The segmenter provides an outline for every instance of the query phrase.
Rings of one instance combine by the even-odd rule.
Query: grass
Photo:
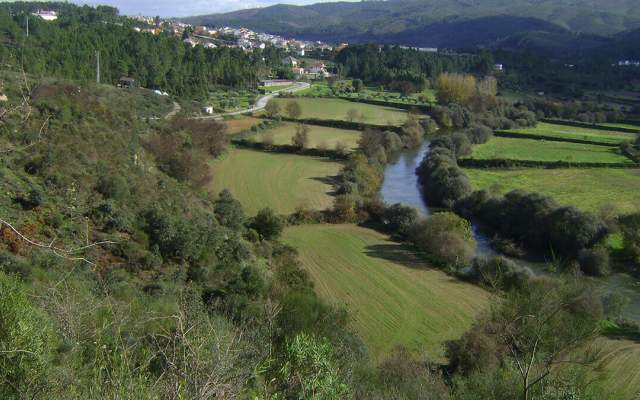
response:
[[[597,366],[602,368],[604,375],[601,380],[596,382],[596,386],[605,392],[610,399],[636,399],[640,398],[640,369],[637,367],[640,362],[640,343],[632,340],[618,340],[601,338],[596,341],[596,355],[599,359]]]
[[[625,142],[634,140],[636,135],[631,133],[607,131],[591,128],[576,127],[553,124],[542,122],[538,122],[537,126],[532,128],[517,128],[509,131],[515,133],[521,133],[553,137],[586,140],[615,145]]]
[[[355,149],[360,135],[359,131],[350,130],[308,125],[309,131],[309,148],[323,147],[329,149],[334,149],[337,143],[341,142],[345,145],[347,149]],[[273,134],[274,144],[292,144],[291,138],[295,135],[297,125],[293,123],[284,123],[272,129],[260,132],[254,140],[260,141],[262,136],[268,133]]]
[[[241,149],[233,149],[224,159],[213,161],[211,167],[213,179],[209,189],[216,194],[226,188],[242,203],[248,215],[255,215],[261,208],[270,207],[279,213],[286,214],[292,213],[297,207],[302,205],[315,209],[324,209],[331,206],[333,199],[331,195],[333,188],[330,182],[330,178],[336,176],[341,168],[341,164],[324,159],[295,155],[270,153]]]
[[[326,120],[347,120],[347,111],[352,109],[357,111],[363,117],[356,121],[376,125],[401,125],[406,121],[407,113],[403,110],[388,107],[384,107],[332,98],[306,98],[287,99],[276,99],[283,109],[288,102],[295,101],[301,105],[302,113],[301,118],[312,118]]]
[[[253,126],[261,122],[262,121],[258,118],[247,116],[243,116],[241,117],[237,117],[230,119],[225,120],[227,127],[227,133],[233,135],[249,129]]]
[[[372,230],[352,225],[306,225],[288,228],[284,235],[284,241],[298,249],[304,268],[311,274],[318,294],[327,301],[339,306],[345,306],[353,318],[354,328],[363,339],[373,358],[379,360],[397,346],[402,345],[415,352],[422,352],[432,359],[444,360],[443,347],[444,342],[458,337],[470,327],[474,317],[486,307],[490,297],[488,293],[476,286],[461,282],[439,270],[431,268],[407,248],[391,241],[384,235]]]
[[[487,143],[473,147],[472,159],[498,159],[496,158],[523,160],[550,161],[591,162],[614,163],[626,163],[633,164],[632,160],[622,154],[619,148],[602,146],[540,140],[494,137]]]
[[[475,189],[488,189],[498,194],[502,194],[515,189],[521,189],[533,192],[539,192],[555,198],[557,202],[563,205],[574,205],[583,210],[595,212],[603,206],[613,206],[618,213],[625,213],[639,211],[638,196],[640,192],[640,169],[605,169],[529,169],[507,170],[465,169],[466,173]]]
[[[282,85],[275,85],[266,87],[262,87],[261,86],[260,91],[264,93],[271,93],[276,91],[283,90],[290,88],[294,86],[293,84],[284,84]]]
[[[623,123],[603,123],[599,125],[602,125],[608,127],[618,128],[631,129],[638,130],[636,131],[640,132],[640,125],[635,125]]]

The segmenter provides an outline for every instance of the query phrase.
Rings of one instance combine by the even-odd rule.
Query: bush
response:
[[[269,240],[278,239],[284,228],[284,222],[279,216],[275,214],[273,210],[268,208],[260,210],[249,226],[256,231],[265,240]]]
[[[413,225],[409,233],[409,240],[418,248],[426,253],[433,261],[449,268],[460,269],[468,266],[475,252],[476,244],[469,221],[465,220],[450,212],[442,212],[422,220]]]
[[[595,248],[593,249],[584,249],[579,252],[578,259],[581,271],[587,275],[594,276],[607,276],[610,272],[610,268],[609,255],[607,250],[603,248]]]
[[[468,196],[472,191],[471,184],[465,174],[458,166],[454,155],[448,148],[432,146],[432,150],[425,158],[418,167],[417,172],[426,201],[432,204],[443,207],[452,208],[456,202]]]
[[[493,134],[492,129],[486,126],[482,125],[477,125],[472,127],[465,131],[466,134],[470,140],[472,144],[483,144],[487,142],[492,138]]]
[[[383,223],[389,231],[397,234],[402,237],[406,237],[414,223],[419,219],[419,213],[415,208],[399,204],[395,204],[385,208],[382,215]]]
[[[107,199],[112,199],[117,201],[121,201],[127,198],[130,193],[128,184],[125,178],[122,175],[119,174],[115,175],[104,175],[100,176],[96,189],[101,194]]]
[[[232,196],[231,192],[226,189],[224,189],[219,195],[218,199],[214,203],[214,211],[216,218],[220,224],[234,230],[240,230],[245,222],[245,215],[241,204]]]
[[[480,283],[485,286],[495,290],[509,290],[523,287],[531,277],[531,273],[519,266],[515,263],[503,257],[499,256],[490,258],[475,258],[473,263],[472,276],[475,281]]]

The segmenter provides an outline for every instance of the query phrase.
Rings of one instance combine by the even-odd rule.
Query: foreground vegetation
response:
[[[222,159],[211,163],[212,182],[209,187],[210,193],[217,193],[226,188],[240,201],[250,216],[265,207],[271,207],[279,213],[288,214],[301,206],[319,210],[329,207],[333,200],[331,194],[334,189],[330,179],[336,176],[341,168],[340,164],[326,159],[307,157],[298,155],[267,153],[250,150],[234,149]]]
[[[473,320],[487,305],[490,297],[488,293],[477,287],[457,281],[439,270],[432,267],[406,246],[392,242],[384,235],[372,230],[351,225],[307,225],[287,228],[283,240],[298,249],[304,268],[309,271],[320,297],[333,304],[346,307],[354,315],[354,326],[365,342],[374,358],[382,360],[397,346],[402,345],[416,354],[426,355],[433,360],[444,361],[444,342],[459,337],[470,325]]]
[[[628,170],[608,169],[531,169],[499,170],[477,169],[469,168],[464,170],[476,190],[486,189],[497,194],[504,194],[512,190],[519,189],[539,192],[552,197],[561,204],[572,204],[585,211],[597,212],[603,209],[613,207],[616,213],[630,213],[639,211],[640,206],[637,201],[637,197],[640,190],[640,171],[635,169]]]

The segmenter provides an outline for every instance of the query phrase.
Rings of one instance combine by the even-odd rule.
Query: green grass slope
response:
[[[465,169],[465,173],[470,179],[475,190],[488,189],[497,193],[504,193],[516,189],[521,189],[533,192],[538,192],[551,196],[562,205],[574,205],[586,211],[596,211],[604,205],[612,205],[620,213],[639,211],[638,196],[640,192],[640,170],[636,169],[624,170],[608,169],[528,169],[506,170]]]
[[[601,339],[596,342],[597,355],[599,360],[598,367],[602,368],[604,376],[595,384],[607,394],[609,399],[636,399],[640,398],[640,370],[637,365],[640,359],[640,345],[637,341],[629,340]]]
[[[553,124],[543,122],[539,122],[536,127],[528,128],[519,128],[511,130],[510,132],[561,138],[575,139],[592,141],[615,145],[625,142],[634,140],[635,134],[631,133],[607,131],[602,130]]]
[[[211,171],[214,178],[208,190],[216,194],[226,188],[240,201],[249,215],[255,215],[261,208],[270,207],[279,213],[290,213],[300,206],[304,206],[316,209],[324,209],[331,206],[333,199],[331,195],[333,188],[330,182],[331,177],[337,176],[341,168],[341,164],[324,159],[304,156],[284,154],[275,154],[243,149],[233,149],[224,159],[213,161],[211,165]]]
[[[334,149],[337,143],[341,143],[345,145],[347,149],[355,149],[361,133],[358,131],[308,125],[309,132],[308,135],[309,139],[308,148],[319,148]],[[296,133],[297,124],[293,123],[285,123],[272,129],[260,132],[257,136],[252,137],[252,140],[261,141],[264,136],[269,134],[273,134],[274,144],[280,145],[287,144],[292,144],[292,138]]]
[[[443,360],[443,342],[458,337],[469,328],[475,316],[487,306],[489,294],[478,287],[461,282],[428,265],[404,246],[390,241],[386,236],[372,230],[351,225],[309,225],[288,228],[285,232],[284,241],[298,249],[304,266],[310,273],[320,296],[334,304],[344,306],[352,313],[356,330],[362,337],[374,358],[379,359],[396,346],[403,345],[414,351],[425,351],[429,358]]]
[[[311,118],[329,120],[347,120],[347,112],[350,110],[356,110],[362,118],[358,118],[355,122],[360,122],[377,125],[402,125],[406,120],[407,114],[404,110],[367,104],[332,98],[297,98],[295,99],[276,99],[283,109],[287,103],[294,101],[300,104],[302,111],[301,118]]]
[[[471,158],[478,159],[504,159],[548,161],[592,162],[611,163],[626,163],[633,164],[632,160],[622,154],[618,147],[609,147],[544,140],[522,139],[496,137],[484,144],[474,146]]]

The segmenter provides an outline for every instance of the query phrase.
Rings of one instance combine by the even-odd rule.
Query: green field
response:
[[[590,162],[613,163],[626,163],[633,164],[632,160],[622,154],[619,148],[602,146],[542,140],[495,137],[488,142],[473,147],[472,159],[504,159],[550,161]]]
[[[366,344],[373,358],[378,360],[398,345],[403,345],[432,359],[443,361],[443,342],[458,337],[469,328],[475,316],[487,306],[490,297],[488,293],[476,286],[459,281],[436,269],[431,268],[404,246],[391,241],[384,235],[372,230],[352,225],[307,225],[288,228],[285,232],[284,241],[299,250],[303,265],[312,277],[319,295],[333,304],[346,307],[354,320],[354,327]]]
[[[601,381],[596,382],[596,386],[605,391],[609,399],[640,399],[640,368],[638,368],[640,360],[640,342],[629,340],[599,339],[596,343],[597,354],[599,361],[599,365],[603,370],[604,376],[601,377]]]
[[[553,124],[542,122],[538,122],[537,126],[532,128],[518,128],[508,131],[514,133],[520,133],[537,135],[553,137],[575,139],[586,140],[610,144],[618,144],[635,139],[636,135],[632,133],[606,131],[593,128],[585,128]]]
[[[605,205],[614,207],[620,213],[640,211],[640,205],[638,201],[640,190],[640,169],[617,169],[601,168],[599,169],[529,169],[507,170],[465,169],[466,174],[470,179],[475,190],[488,189],[500,194],[516,189],[521,189],[533,192],[539,192],[550,196],[563,205],[574,205],[586,211],[596,211]]]
[[[341,168],[341,164],[324,159],[304,156],[270,153],[241,149],[233,149],[224,159],[213,161],[211,167],[213,179],[209,189],[216,194],[226,188],[240,201],[249,215],[255,215],[261,208],[270,207],[279,213],[288,214],[294,211],[300,205],[315,209],[324,209],[331,206],[333,201],[331,194],[333,187],[330,182],[330,178],[336,176]]]
[[[406,121],[407,113],[403,110],[388,107],[384,107],[338,99],[330,98],[307,98],[303,97],[292,99],[276,99],[283,109],[288,102],[295,101],[299,103],[302,109],[302,114],[301,118],[312,118],[326,120],[347,120],[347,112],[352,109],[357,111],[363,118],[356,119],[356,122],[360,122],[377,125],[401,125]]]
[[[607,127],[618,128],[631,129],[636,130],[640,133],[640,125],[635,125],[623,123],[603,123],[599,125],[602,125]]]
[[[343,143],[347,149],[355,149],[361,133],[358,131],[308,125],[309,131],[309,148],[315,148],[322,147],[326,149],[334,149],[338,142]],[[296,131],[297,124],[293,123],[285,123],[272,129],[262,131],[252,138],[253,140],[260,141],[264,135],[273,134],[274,144],[291,144]]]

